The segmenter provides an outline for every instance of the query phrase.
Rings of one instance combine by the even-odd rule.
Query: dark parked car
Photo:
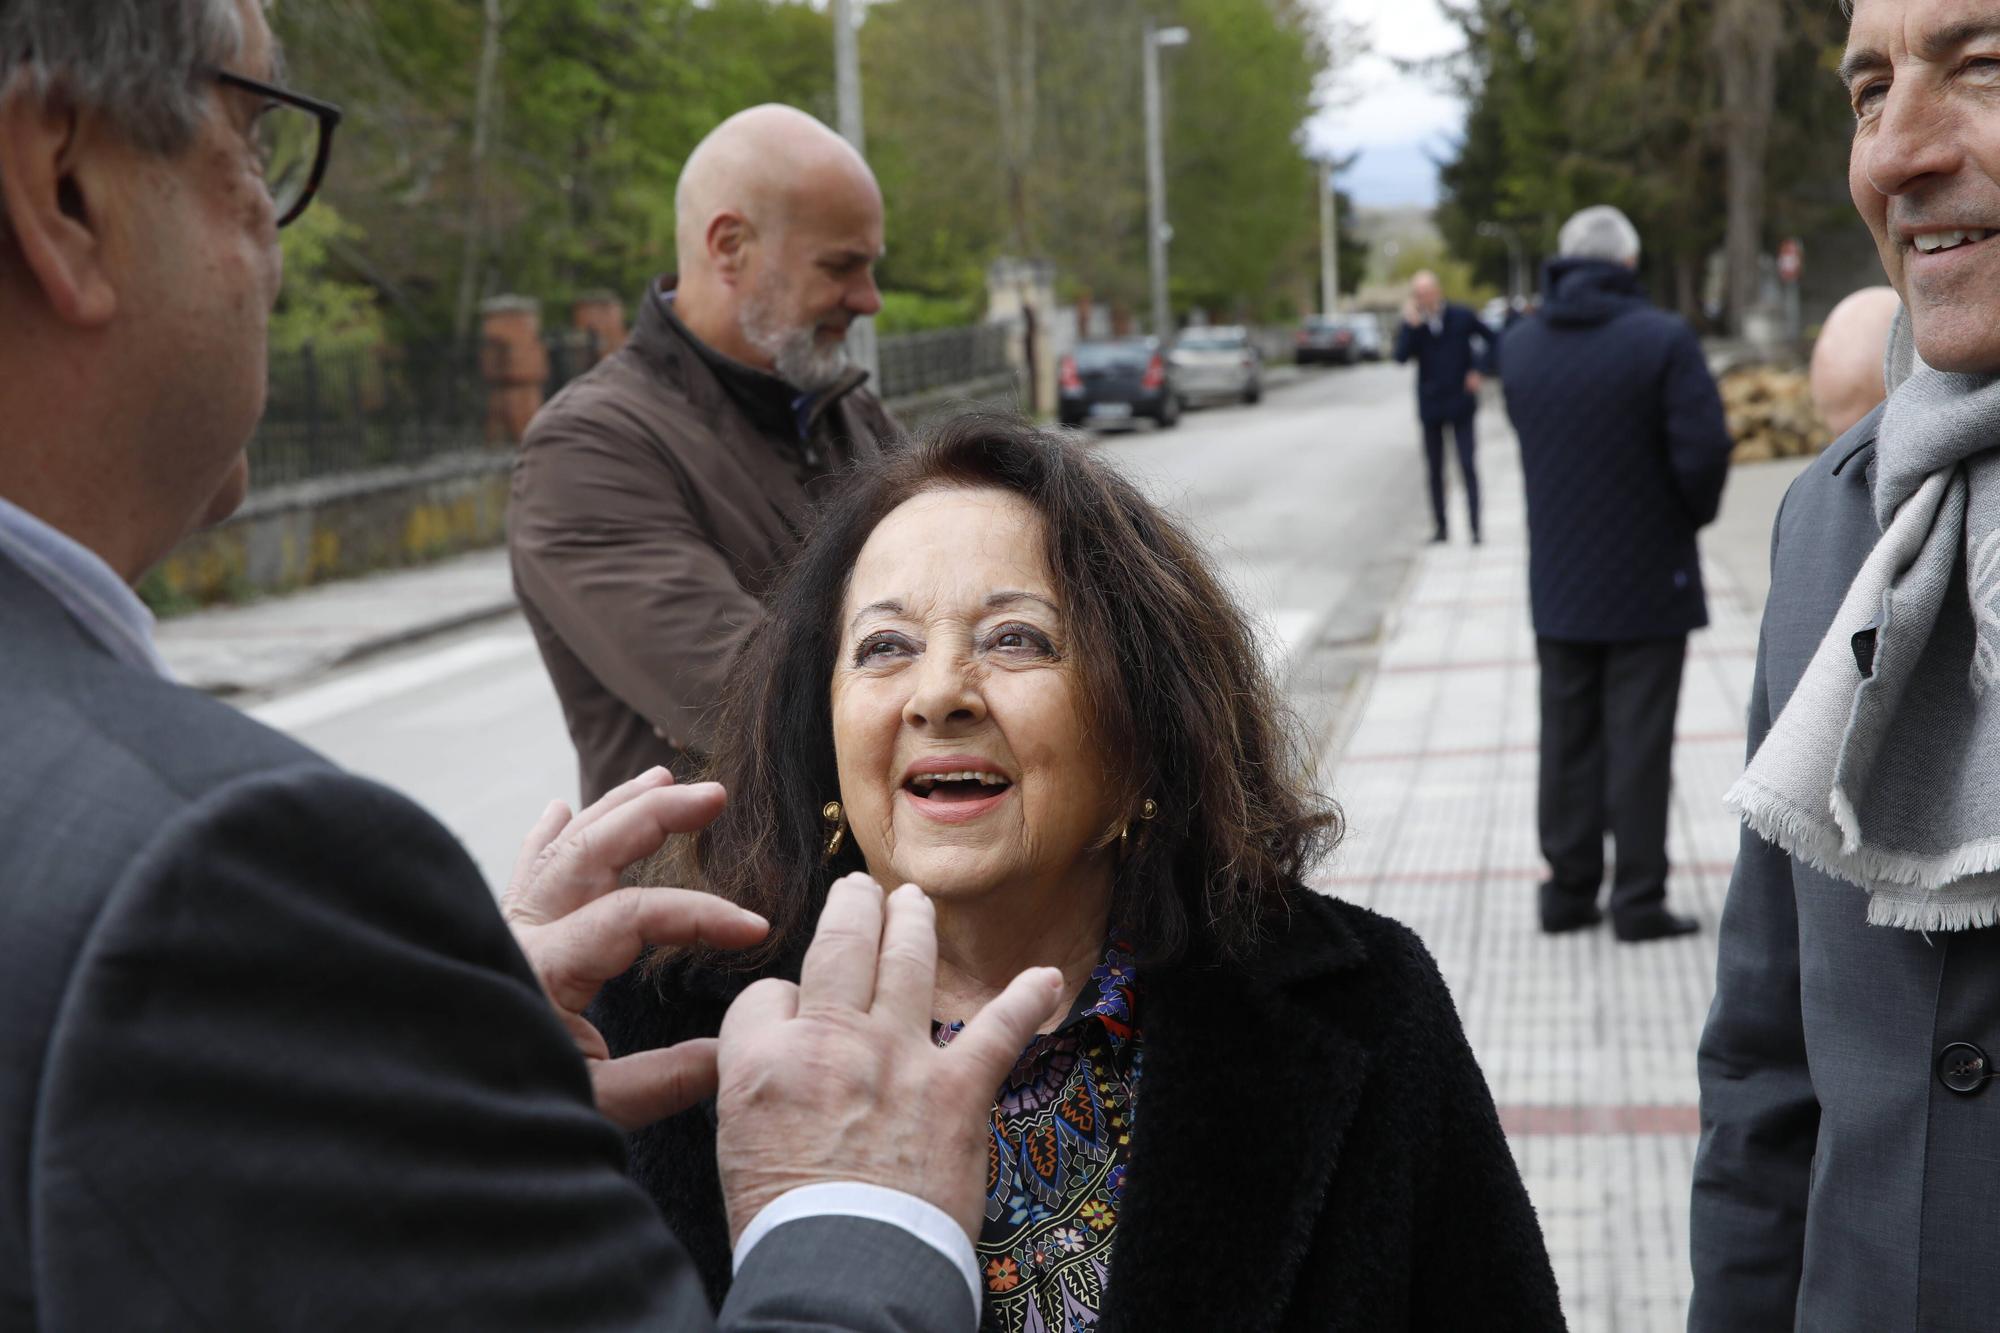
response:
[[[1161,428],[1176,426],[1182,407],[1173,371],[1154,338],[1136,337],[1079,344],[1061,363],[1059,416],[1064,425],[1102,425],[1127,423],[1138,416],[1153,419]]]
[[[1295,338],[1295,359],[1298,364],[1351,364],[1357,356],[1355,331],[1348,318],[1340,315],[1310,315],[1303,320]]]

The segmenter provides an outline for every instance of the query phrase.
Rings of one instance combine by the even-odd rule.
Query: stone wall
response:
[[[418,563],[503,541],[513,449],[496,447],[440,455],[421,464],[323,480],[253,495],[231,520],[181,542],[141,588],[159,609],[170,610],[295,589],[309,584]]]

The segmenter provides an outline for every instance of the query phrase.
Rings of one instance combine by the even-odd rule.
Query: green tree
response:
[[[1641,232],[1651,284],[1687,315],[1699,315],[1701,275],[1709,254],[1728,241],[1739,278],[1732,288],[1733,308],[1746,300],[1742,271],[1754,273],[1757,251],[1771,242],[1766,218],[1800,216],[1790,201],[1819,195],[1821,181],[1838,176],[1837,89],[1818,69],[1833,36],[1823,13],[1807,0],[1447,0],[1446,9],[1467,37],[1465,52],[1439,69],[1465,97],[1469,110],[1457,151],[1440,168],[1439,226],[1453,247],[1489,279],[1504,274],[1507,250],[1493,223],[1534,254],[1552,253],[1559,222],[1577,208],[1604,201],[1626,210]],[[1776,75],[1768,89],[1762,72],[1766,44]]]
[[[1237,314],[1267,313],[1317,270],[1315,176],[1297,141],[1329,62],[1325,26],[1317,7],[1296,0],[896,0],[873,7],[862,33],[871,156],[890,201],[888,278],[896,284],[938,294],[962,294],[977,287],[986,259],[1002,252],[1050,258],[1069,285],[1100,300],[1137,308],[1148,290],[1140,39],[1146,19],[1189,27],[1191,42],[1163,55],[1174,305]]]
[[[321,351],[349,351],[372,348],[382,342],[385,325],[373,289],[348,277],[331,252],[335,244],[355,241],[360,233],[330,204],[310,208],[297,222],[281,233],[286,275],[284,286],[269,328],[272,350],[287,354],[309,344]]]

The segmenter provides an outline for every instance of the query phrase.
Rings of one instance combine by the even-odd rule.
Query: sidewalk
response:
[[[1701,935],[1636,946],[1616,944],[1607,928],[1547,938],[1536,927],[1536,888],[1544,873],[1536,842],[1537,674],[1527,601],[1523,498],[1516,448],[1500,414],[1488,411],[1480,451],[1487,545],[1428,547],[1418,559],[1350,735],[1326,765],[1351,825],[1348,840],[1320,883],[1332,892],[1397,918],[1422,934],[1449,982],[1547,1234],[1571,1329],[1584,1333],[1681,1330],[1689,1291],[1688,1191],[1698,1127],[1694,1052],[1712,992],[1717,925],[1738,836],[1720,797],[1741,766],[1770,519],[1797,464],[1754,465],[1732,478],[1724,519],[1704,536],[1711,628],[1692,637],[1679,714],[1670,838],[1670,904],[1701,919]]]
[[[292,594],[234,606],[223,606],[161,621],[155,640],[176,678],[193,687],[224,696],[261,696],[310,679],[336,666],[436,634],[505,615],[516,607],[505,549],[495,547],[421,566],[312,587]]]

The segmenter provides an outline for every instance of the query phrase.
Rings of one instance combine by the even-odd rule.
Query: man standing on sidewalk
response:
[[[1540,669],[1541,732],[1538,819],[1542,850],[1552,874],[1540,891],[1541,929],[1554,934],[1596,924],[1607,831],[1617,850],[1610,902],[1613,930],[1621,941],[1639,941],[1691,933],[1697,923],[1666,910],[1667,829],[1673,733],[1688,633],[1708,623],[1695,535],[1717,512],[1732,448],[1720,399],[1696,337],[1685,322],[1648,304],[1638,285],[1639,236],[1617,209],[1600,205],[1577,213],[1560,230],[1560,258],[1547,265],[1544,307],[1506,335],[1503,390],[1520,446],[1528,512],[1531,600]]]
[[[1888,401],[1832,445],[1791,487],[1774,526],[1771,585],[1749,710],[1750,764],[1729,796],[1747,822],[1722,921],[1716,992],[1700,1047],[1702,1133],[1692,1198],[1693,1331],[1708,1333],[1798,1328],[1827,1333],[1996,1328],[1993,1275],[2000,1217],[2000,1089],[1993,1086],[2000,1031],[2000,614],[2000,107],[1992,74],[2000,53],[2000,4],[1990,0],[1858,0],[1840,70],[1854,110],[1849,189],[1904,307],[1887,356]]]
[[[804,112],[772,104],[742,112],[719,125],[689,156],[676,190],[678,273],[649,287],[628,345],[564,390],[535,418],[522,445],[513,483],[509,536],[516,588],[562,706],[578,755],[585,802],[656,764],[683,773],[704,746],[708,721],[736,651],[762,618],[761,596],[794,544],[811,502],[842,465],[877,451],[894,426],[844,352],[848,324],[881,308],[872,272],[883,245],[882,200],[869,167],[847,143]]]
[[[1466,493],[1470,531],[1474,545],[1481,541],[1481,515],[1476,462],[1475,417],[1482,380],[1479,368],[1492,362],[1496,336],[1469,308],[1445,301],[1436,275],[1424,270],[1414,276],[1393,353],[1398,364],[1418,360],[1417,395],[1434,523],[1433,544],[1447,540],[1444,430],[1450,427]],[[1482,351],[1475,356],[1473,340],[1478,339]]]

